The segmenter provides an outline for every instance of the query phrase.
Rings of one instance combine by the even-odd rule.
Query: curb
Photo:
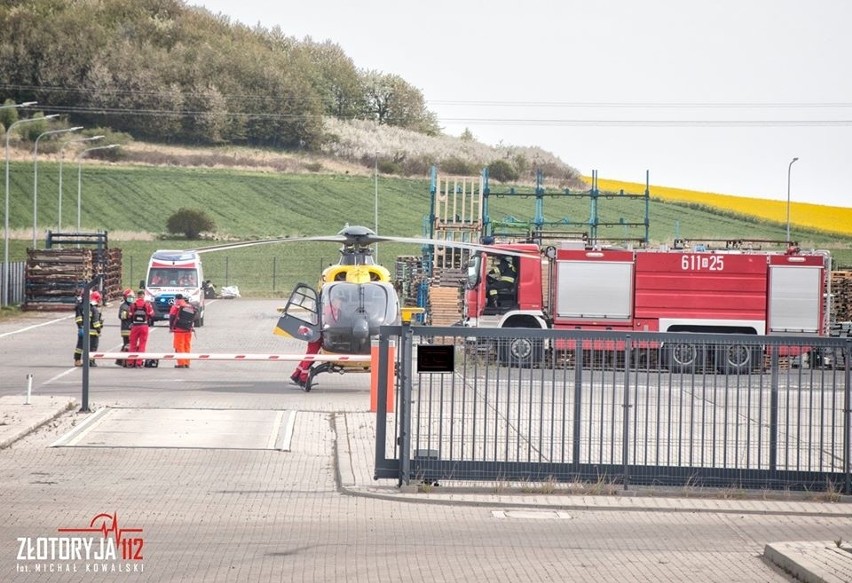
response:
[[[43,416],[30,421],[22,426],[15,428],[14,432],[7,436],[0,438],[0,450],[8,448],[16,442],[73,409],[77,404],[74,399],[71,399],[63,405],[57,404],[58,408],[48,412]],[[22,405],[22,407],[27,407],[31,405]]]

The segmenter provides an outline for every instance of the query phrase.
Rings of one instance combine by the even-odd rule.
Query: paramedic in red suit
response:
[[[181,306],[188,305],[182,294],[176,294],[175,301],[170,310],[169,317],[170,330],[173,334],[173,346],[176,353],[191,353],[192,326],[188,330],[182,329],[178,326],[178,316]],[[190,361],[187,359],[178,359],[175,368],[190,368]]]
[[[153,319],[154,315],[154,311],[150,302],[145,301],[144,296],[144,290],[140,290],[137,295],[137,298],[130,308],[130,315],[131,323],[129,351],[135,353],[143,353],[146,351],[149,334],[149,326]],[[136,360],[128,360],[128,366],[143,367],[144,361],[140,359]]]
[[[307,384],[310,369],[315,361],[306,359],[300,362],[289,378],[293,383],[303,387]],[[339,298],[335,297],[330,304],[324,318],[333,321],[337,321],[341,303]],[[308,343],[306,349],[306,356],[318,354],[322,346],[323,342],[322,335],[318,339]]]

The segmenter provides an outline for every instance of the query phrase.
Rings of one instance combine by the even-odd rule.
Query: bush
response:
[[[166,227],[169,233],[176,234],[183,234],[187,239],[192,240],[198,239],[202,232],[211,232],[215,231],[215,222],[202,210],[181,208],[169,217]]]
[[[456,156],[453,156],[441,161],[439,166],[442,173],[458,176],[475,176],[479,174],[479,170],[474,163]]]
[[[496,160],[488,165],[489,177],[500,182],[504,182],[516,181],[519,177],[519,173],[511,164],[504,160]]]
[[[403,172],[401,164],[397,161],[393,160],[381,159],[376,163],[378,172],[384,175],[402,175]]]

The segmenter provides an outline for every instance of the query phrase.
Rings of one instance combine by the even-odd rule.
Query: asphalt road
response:
[[[717,511],[689,512],[668,508],[657,511],[575,505],[569,510],[504,506],[497,502],[467,503],[462,495],[422,503],[348,494],[341,489],[337,453],[359,433],[353,424],[369,407],[368,375],[323,375],[309,394],[285,383],[293,364],[219,361],[194,363],[191,369],[123,369],[107,363],[91,371],[91,413],[71,412],[0,453],[0,581],[389,581],[790,581],[760,556],[768,541],[852,539],[850,515],[799,512],[794,504],[782,512],[729,512],[721,500]],[[31,374],[33,394],[81,397],[81,371],[72,367],[76,331],[71,317],[38,314],[0,324],[0,353],[4,358],[0,395],[22,395]],[[144,564],[144,572],[110,573],[84,571],[98,561],[77,561],[78,573],[50,570],[51,561],[21,561],[19,541],[55,536],[58,528],[85,527],[98,513],[117,513],[124,529],[138,528],[144,544],[144,562],[119,561],[120,566]],[[271,335],[279,302],[238,300],[212,302],[192,350],[215,353],[299,353],[301,344]],[[299,412],[287,450],[250,443],[246,447],[208,446],[134,442],[142,432],[175,426],[173,412],[183,410],[221,440],[220,416],[270,427],[270,412]],[[51,447],[104,408],[150,421],[147,428],[97,433],[97,426],[75,445]],[[101,349],[116,349],[120,344],[115,308],[109,308]],[[149,350],[171,351],[166,327],[154,327]],[[70,562],[54,560],[57,570]]]

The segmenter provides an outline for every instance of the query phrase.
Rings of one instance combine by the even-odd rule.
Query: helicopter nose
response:
[[[358,342],[362,344],[369,339],[369,324],[365,318],[360,318],[354,323],[352,331],[353,336]]]

